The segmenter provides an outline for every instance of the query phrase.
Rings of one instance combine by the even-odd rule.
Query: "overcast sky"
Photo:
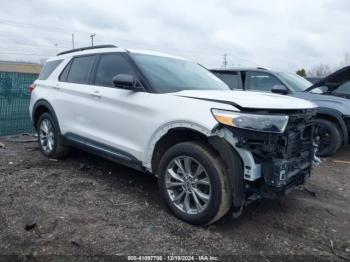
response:
[[[260,66],[278,70],[293,71],[302,67],[308,69],[314,65],[321,63],[336,65],[342,60],[345,53],[350,52],[350,0],[321,0],[315,1],[287,0],[282,1],[264,0],[235,1],[221,0],[206,0],[196,1],[176,0],[172,1],[162,0],[100,0],[96,1],[68,0],[31,0],[2,0],[0,14],[0,60],[18,60],[37,61],[54,55],[58,51],[72,48],[71,34],[74,33],[76,47],[90,45],[90,34],[95,32],[95,44],[114,44],[127,48],[155,50],[183,56],[197,61],[208,67],[222,67],[223,53],[227,53],[228,66]]]

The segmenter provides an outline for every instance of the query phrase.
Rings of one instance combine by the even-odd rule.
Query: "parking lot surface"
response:
[[[246,258],[258,256],[273,258],[302,258],[306,255],[308,260],[318,259],[343,260],[350,256],[350,148],[344,148],[334,157],[323,160],[322,164],[314,169],[313,175],[304,188],[299,188],[282,199],[276,200],[265,200],[248,206],[240,218],[235,219],[229,214],[215,224],[208,227],[197,227],[184,223],[173,216],[162,201],[158,192],[157,181],[154,177],[147,175],[80,151],[73,151],[70,157],[57,161],[44,158],[39,151],[36,143],[19,143],[9,142],[4,138],[0,138],[0,142],[5,147],[0,147],[0,255],[14,255],[27,258],[46,255],[179,255],[233,255],[237,258]]]

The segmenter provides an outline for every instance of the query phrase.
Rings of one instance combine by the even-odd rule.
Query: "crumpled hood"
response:
[[[317,107],[314,103],[301,99],[293,97],[275,94],[249,91],[221,90],[186,90],[178,92],[174,93],[170,93],[173,95],[198,99],[201,99],[209,101],[226,103],[229,102],[235,104],[240,107],[244,108],[257,109],[304,109],[315,108]]]

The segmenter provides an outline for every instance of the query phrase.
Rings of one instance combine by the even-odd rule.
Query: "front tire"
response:
[[[340,131],[336,125],[336,124],[332,122],[325,119],[319,118],[315,120],[315,137],[318,137],[319,140],[318,145],[318,150],[316,154],[318,156],[323,157],[330,156],[336,153],[337,149],[338,150],[342,143],[341,135]]]
[[[208,144],[200,142],[183,142],[173,146],[167,150],[160,162],[158,174],[159,178],[158,182],[160,191],[167,205],[174,214],[180,219],[192,224],[199,225],[207,225],[216,221],[226,214],[230,208],[232,203],[232,194],[225,167],[223,162],[218,155]]]
[[[40,117],[37,124],[38,139],[39,147],[41,151],[46,157],[53,158],[61,158],[66,156],[69,152],[69,148],[64,145],[57,125],[54,120],[52,116],[48,113],[43,113]]]

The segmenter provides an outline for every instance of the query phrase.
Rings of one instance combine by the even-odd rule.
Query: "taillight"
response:
[[[31,93],[36,87],[36,85],[35,84],[31,84],[29,87],[29,92]]]

